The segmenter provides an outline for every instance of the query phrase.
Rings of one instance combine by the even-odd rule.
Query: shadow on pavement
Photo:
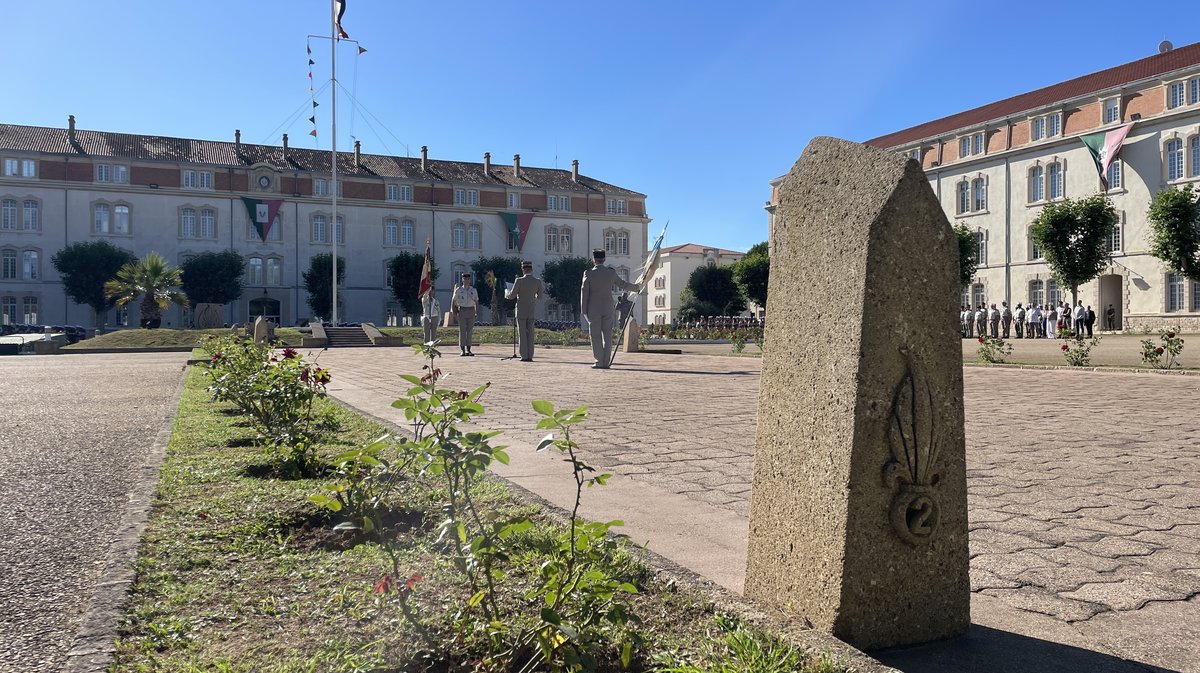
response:
[[[869,654],[885,664],[909,673],[1030,673],[1179,673],[1173,670],[1129,660],[1103,653],[1012,633],[973,624],[966,635],[952,640],[909,648],[874,651]]]
[[[612,369],[650,373],[671,374],[706,375],[725,376],[758,376],[758,372],[744,371],[732,371],[724,372],[720,371],[702,370],[662,369],[652,369],[628,365],[620,366],[615,362]]]

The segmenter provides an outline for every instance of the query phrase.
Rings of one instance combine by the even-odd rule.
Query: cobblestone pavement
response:
[[[965,371],[971,570],[972,591],[1026,614],[1045,615],[1087,633],[1087,623],[1097,623],[1095,639],[1120,651],[1120,627],[1152,612],[1162,625],[1166,645],[1133,648],[1143,661],[1155,659],[1152,650],[1175,649],[1160,655],[1181,670],[1200,670],[1200,413],[1200,376],[966,367]],[[542,397],[560,405],[589,404],[592,419],[578,437],[589,460],[615,474],[628,475],[642,485],[646,497],[668,493],[745,518],[748,514],[759,370],[757,358],[619,354],[614,370],[590,370],[583,350],[539,349],[536,363],[498,362],[502,347],[482,347],[479,358],[444,357],[438,364],[451,375],[446,385],[463,389],[491,381],[484,426],[503,430],[506,443],[529,447],[539,438],[529,400]],[[382,417],[397,418],[386,406],[407,387],[396,375],[417,372],[421,364],[409,349],[328,351],[320,357],[335,375],[333,394]]]
[[[108,547],[124,517],[131,488],[150,445],[178,404],[178,388],[187,354],[21,356],[0,358],[0,403],[5,419],[0,430],[0,490],[5,494],[0,513],[0,663],[0,673],[59,672],[105,565]]]

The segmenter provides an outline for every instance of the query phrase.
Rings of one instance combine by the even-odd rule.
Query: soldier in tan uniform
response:
[[[581,312],[587,317],[590,324],[589,331],[594,359],[593,369],[609,369],[612,357],[612,333],[614,325],[615,307],[611,288],[616,287],[629,291],[640,291],[639,286],[620,278],[614,269],[603,264],[606,258],[604,250],[598,249],[593,251],[594,268],[584,271],[581,289]]]
[[[533,275],[533,263],[526,259],[521,266],[523,275],[515,279],[511,288],[505,292],[505,298],[511,300],[516,299],[516,307],[515,311],[520,357],[522,362],[532,362],[534,351],[535,321],[536,300],[542,297],[545,292],[544,282]]]

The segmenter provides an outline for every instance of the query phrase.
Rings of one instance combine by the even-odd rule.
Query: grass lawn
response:
[[[222,336],[230,333],[230,329],[161,329],[130,329],[114,331],[64,347],[67,351],[85,351],[91,349],[138,349],[162,347],[198,347],[208,334]],[[276,337],[287,345],[299,346],[303,335],[299,331],[293,328],[276,328]]]
[[[257,442],[246,422],[230,405],[210,400],[205,370],[196,366],[188,374],[149,523],[140,549],[134,590],[122,624],[113,673],[160,671],[168,672],[489,671],[479,633],[462,630],[472,592],[446,541],[437,534],[445,492],[428,477],[405,477],[390,505],[384,529],[392,542],[393,559],[375,537],[332,528],[339,519],[308,501],[330,478],[287,478]],[[627,670],[618,666],[619,654],[598,644],[598,671],[653,670],[701,673],[706,671],[831,672],[847,670],[822,656],[795,649],[715,611],[705,597],[656,580],[633,547],[612,553],[597,570],[637,586],[638,593],[621,598],[641,618]],[[484,479],[471,490],[485,520],[525,515],[535,524],[510,539],[502,604],[513,624],[536,621],[542,602],[527,595],[545,561],[564,540],[563,523],[513,499],[500,482]],[[342,407],[322,400],[318,411],[336,430],[325,433],[319,451],[326,458],[381,436],[385,429]],[[378,590],[386,572],[401,581],[419,574],[420,580],[406,596]]]

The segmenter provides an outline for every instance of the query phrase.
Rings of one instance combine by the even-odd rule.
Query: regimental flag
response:
[[[533,213],[516,213],[498,212],[506,226],[509,236],[510,246],[515,248],[519,251],[522,250],[534,215]]]
[[[660,262],[660,250],[669,222],[668,220],[649,253],[645,264],[636,282],[640,286],[644,288],[647,281],[656,271]]]
[[[271,227],[278,213],[283,201],[279,199],[273,200],[264,200],[242,197],[248,211],[250,219],[259,235],[262,241],[266,241]]]
[[[361,46],[358,47],[358,52],[360,55],[367,52],[367,49]]]
[[[433,288],[432,267],[430,247],[430,242],[427,238],[427,245],[421,274],[418,294],[418,298],[422,298],[427,294],[431,292]]]
[[[1103,187],[1107,191],[1109,187],[1108,182],[1108,170],[1117,157],[1125,139],[1134,124],[1130,123],[1105,132],[1100,132],[1086,135],[1079,137],[1090,152],[1096,166]]]
[[[335,0],[336,17],[335,22],[337,31],[340,37],[347,40],[349,37],[342,27],[342,18],[346,9],[346,0]]]

